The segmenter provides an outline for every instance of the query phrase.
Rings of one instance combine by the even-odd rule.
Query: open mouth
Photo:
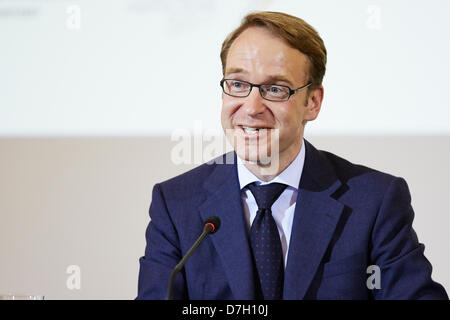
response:
[[[254,127],[240,126],[241,128],[244,132],[245,133],[249,135],[254,135],[258,134],[260,130],[269,130],[272,128],[262,127],[258,128]]]

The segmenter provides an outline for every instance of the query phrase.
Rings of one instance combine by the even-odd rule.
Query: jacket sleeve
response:
[[[138,283],[138,300],[145,299],[165,299],[169,280],[172,270],[181,259],[181,252],[179,248],[179,241],[177,233],[169,213],[160,184],[156,184],[153,189],[152,195],[152,199],[149,211],[150,217],[150,222],[146,231],[146,244],[145,255],[139,259],[140,265]],[[182,270],[175,278],[173,290],[173,299],[186,299],[184,275]]]
[[[411,196],[406,181],[401,178],[395,178],[389,186],[384,196],[374,226],[371,238],[371,261],[380,268],[381,288],[373,290],[374,299],[449,299],[443,286],[433,281],[431,277],[432,267],[430,263],[424,255],[424,245],[418,242],[417,236],[412,227],[414,213],[411,204]]]

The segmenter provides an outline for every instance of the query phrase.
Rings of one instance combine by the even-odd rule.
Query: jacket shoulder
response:
[[[181,197],[182,198],[191,197],[199,193],[205,180],[216,170],[217,166],[224,165],[233,165],[235,160],[233,156],[233,152],[224,154],[198,166],[183,173],[164,181],[158,183],[164,194],[173,196],[177,198]]]
[[[320,150],[319,152],[333,168],[336,174],[341,181],[347,183],[366,181],[364,182],[368,184],[378,186],[382,188],[387,188],[392,182],[394,180],[399,178],[389,173],[383,172],[379,170],[363,165],[354,163],[348,160],[327,151]]]

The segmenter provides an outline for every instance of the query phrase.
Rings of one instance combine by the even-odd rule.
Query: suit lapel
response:
[[[254,279],[252,259],[247,233],[247,228],[244,215],[236,166],[236,157],[234,154],[234,164],[217,164],[215,169],[205,182],[203,187],[207,190],[208,195],[205,201],[199,208],[201,217],[205,220],[207,217],[215,215],[219,217],[221,221],[221,226],[219,231],[210,237],[221,260],[229,282],[230,287],[236,299],[254,299]]]
[[[332,167],[319,151],[305,140],[306,156],[298,193],[290,242],[284,284],[284,299],[303,299],[311,283],[331,240],[339,220],[343,211],[344,205],[330,196],[342,185]]]

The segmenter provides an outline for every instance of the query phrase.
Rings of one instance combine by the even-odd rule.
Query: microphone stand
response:
[[[166,300],[172,300],[172,295],[173,283],[176,276],[182,268],[187,260],[192,254],[205,237],[214,230],[214,226],[210,226],[212,225],[208,223],[206,224],[205,224],[203,232],[181,260],[175,267],[173,270],[169,280],[168,290],[167,293]]]

